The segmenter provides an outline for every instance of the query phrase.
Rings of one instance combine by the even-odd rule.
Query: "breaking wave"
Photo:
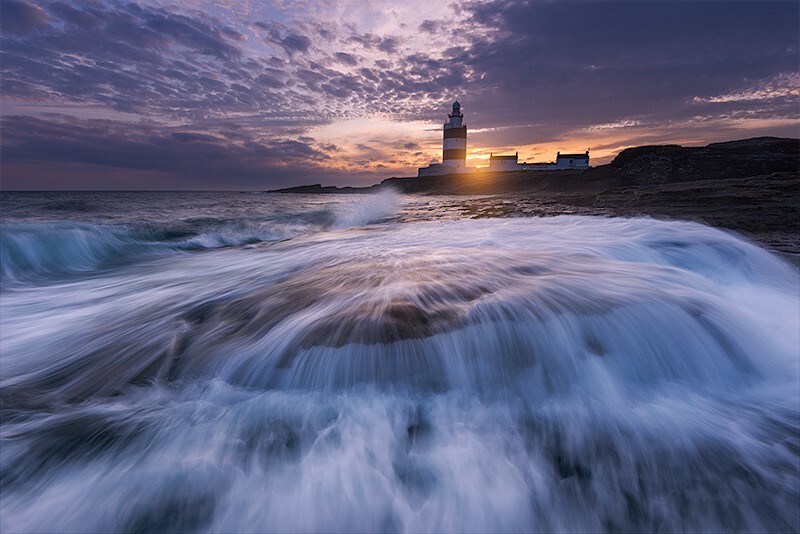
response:
[[[232,247],[284,240],[310,233],[333,229],[340,229],[382,221],[393,215],[400,206],[399,195],[391,191],[385,191],[379,194],[354,196],[331,207],[259,217],[231,219],[208,217],[194,217],[170,222],[113,224],[106,222],[94,223],[77,221],[15,222],[3,224],[0,242],[0,274],[4,283],[9,284],[51,280],[61,275],[90,272],[132,263],[170,253]],[[77,202],[49,202],[43,209],[50,211],[66,211],[82,213],[89,210],[85,201]]]
[[[395,209],[389,197],[383,207],[357,207],[325,228],[264,247],[215,249],[117,269],[100,276],[4,294],[0,324],[2,332],[2,531],[555,531],[798,530],[799,499],[800,299],[797,270],[738,236],[692,223],[562,216],[546,219],[496,219],[353,226],[386,219]]]

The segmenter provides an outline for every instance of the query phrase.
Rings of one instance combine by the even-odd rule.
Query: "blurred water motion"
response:
[[[309,196],[170,194],[71,194],[3,195],[2,236],[0,467],[0,531],[43,531],[480,531],[798,531],[800,493],[800,305],[797,269],[735,235],[693,223],[574,216],[465,220],[453,198],[382,196]]]

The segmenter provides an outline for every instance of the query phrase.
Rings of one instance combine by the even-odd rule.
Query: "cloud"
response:
[[[466,89],[476,97],[477,103],[501,124],[520,120],[575,125],[589,123],[609,122],[639,115],[671,115],[697,112],[685,109],[688,97],[699,94],[717,94],[751,76],[764,77],[796,67],[797,53],[790,51],[797,36],[797,5],[786,3],[598,3],[526,3],[478,4],[467,6],[470,21],[483,29],[464,53],[453,60],[482,76],[479,83],[468,83]]]
[[[355,34],[349,37],[348,42],[355,43],[360,45],[364,48],[370,50],[375,49],[390,55],[396,52],[400,43],[400,39],[394,36],[382,36],[369,33],[364,34]]]
[[[44,2],[40,11],[53,22],[41,30],[3,37],[4,64],[1,89],[5,98],[44,101],[60,105],[95,106],[167,120],[194,120],[289,109],[312,118],[321,107],[331,116],[362,116],[371,112],[376,102],[394,102],[397,112],[410,116],[431,108],[430,97],[441,98],[441,88],[459,81],[460,70],[434,66],[436,58],[409,57],[411,61],[425,60],[419,67],[407,63],[400,52],[401,37],[368,32],[363,34],[345,24],[307,18],[295,25],[273,20],[260,20],[235,28],[199,11],[180,13],[171,8],[113,2],[82,4]],[[272,52],[254,54],[247,32],[272,47]],[[328,47],[335,44],[338,48],[321,49],[308,35],[320,35]],[[362,65],[357,72],[347,69]]]
[[[293,33],[291,33],[280,40],[280,43],[286,52],[291,56],[296,52],[307,53],[311,45],[311,41],[307,36]]]
[[[228,60],[238,58],[241,54],[240,50],[226,42],[232,34],[237,37],[238,33],[232,30],[222,31],[222,28],[212,25],[206,20],[184,16],[159,10],[146,10],[132,4],[128,9],[144,23],[138,30],[152,30],[161,37],[200,54],[212,56],[222,60]]]
[[[171,134],[173,139],[184,142],[201,141],[207,141],[212,142],[217,141],[217,138],[209,135],[195,133],[185,132],[175,132]]]
[[[800,73],[794,72],[783,72],[771,78],[751,84],[744,88],[723,94],[709,97],[695,97],[691,100],[695,103],[718,103],[760,101],[770,101],[778,99],[788,99],[795,104],[800,96]]]
[[[327,3],[198,3],[188,7],[160,2],[156,5],[109,0],[90,2],[3,0],[2,4],[2,75],[0,82],[5,114],[33,117],[11,119],[1,141],[15,162],[68,163],[70,149],[76,152],[69,164],[97,164],[103,168],[144,169],[200,181],[241,173],[243,181],[274,172],[285,178],[300,168],[311,172],[385,164],[393,170],[410,168],[432,150],[425,129],[443,121],[453,99],[463,104],[472,148],[525,146],[566,139],[579,130],[589,136],[681,124],[680,132],[705,132],[711,123],[797,117],[798,4],[794,2],[599,2],[457,1],[447,8],[413,0],[385,14],[381,8]],[[317,142],[305,138],[316,126],[328,124],[333,132],[349,121],[375,117],[394,124],[427,123],[417,133],[423,140],[387,131],[357,139],[332,135]],[[52,108],[79,116],[126,117],[126,122],[102,123],[44,116]],[[105,135],[113,151],[98,150]],[[413,150],[415,160],[403,160]]]
[[[48,17],[44,10],[37,6],[20,0],[4,0],[0,5],[0,26],[4,32],[19,34],[27,33],[39,30],[45,28],[48,24]]]
[[[434,34],[438,32],[441,24],[437,21],[431,20],[425,20],[419,25],[418,29],[423,32]]]
[[[111,170],[126,170],[151,171],[170,176],[185,183],[193,183],[202,188],[224,177],[231,185],[244,186],[277,184],[271,177],[277,169],[283,178],[294,173],[300,174],[316,168],[316,175],[324,171],[318,165],[331,157],[311,143],[290,139],[260,139],[254,136],[235,140],[225,137],[224,130],[214,134],[170,130],[154,124],[134,124],[100,120],[82,120],[65,116],[51,116],[47,120],[21,116],[10,116],[3,119],[3,168],[17,168],[23,163],[78,164],[106,167]],[[10,176],[4,172],[4,187],[12,187],[26,177]]]
[[[400,43],[396,37],[388,37],[380,39],[376,47],[377,49],[388,54],[392,54],[396,52]]]
[[[270,96],[254,81],[253,64],[243,57],[240,33],[205,15],[186,16],[162,9],[132,4],[102,4],[72,5],[60,2],[44,3],[37,17],[47,16],[53,23],[45,26],[20,25],[26,30],[2,36],[3,63],[2,90],[4,97],[101,106],[119,110],[180,116],[205,115],[227,109],[246,108],[259,99],[270,102]]]
[[[355,55],[343,52],[338,52],[334,54],[334,55],[337,60],[342,63],[351,66],[356,66],[358,63],[358,59]]]

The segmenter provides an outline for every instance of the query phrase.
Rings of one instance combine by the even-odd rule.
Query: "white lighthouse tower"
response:
[[[443,131],[443,155],[441,164],[432,164],[419,170],[418,176],[429,176],[460,173],[469,173],[476,172],[476,168],[466,167],[466,152],[467,128],[463,121],[460,102],[456,101],[452,107],[452,113],[448,114],[449,121],[444,124]]]
[[[463,121],[463,116],[460,103],[457,100],[453,105],[451,114],[448,114],[449,122],[444,124],[443,135],[443,165],[451,172],[457,172],[466,167],[466,152],[467,128]]]

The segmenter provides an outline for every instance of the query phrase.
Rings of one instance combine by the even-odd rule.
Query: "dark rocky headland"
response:
[[[800,139],[761,137],[744,140],[710,144],[704,147],[682,147],[677,145],[645,146],[623,150],[611,163],[581,171],[521,171],[496,173],[488,172],[430,177],[390,178],[370,187],[361,188],[345,187],[302,186],[274,191],[284,193],[365,193],[390,188],[403,193],[446,195],[489,195],[489,197],[464,199],[464,209],[476,217],[504,216],[513,213],[524,215],[552,215],[562,213],[601,214],[619,216],[649,215],[655,217],[694,220],[743,233],[797,262],[800,257]]]

